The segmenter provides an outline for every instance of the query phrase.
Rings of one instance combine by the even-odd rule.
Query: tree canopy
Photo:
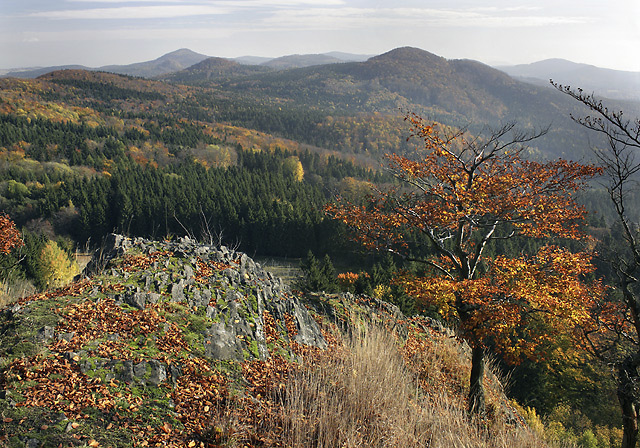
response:
[[[597,167],[564,160],[541,162],[525,160],[522,156],[523,145],[546,132],[520,133],[512,123],[492,132],[488,138],[443,130],[424,122],[419,116],[409,115],[413,134],[423,140],[424,146],[411,155],[388,154],[389,169],[399,181],[397,187],[374,192],[365,204],[353,204],[340,199],[326,207],[326,213],[351,227],[353,237],[371,249],[387,251],[424,264],[426,268],[424,277],[406,277],[398,280],[424,304],[434,305],[443,316],[457,321],[464,337],[473,348],[473,355],[469,406],[472,412],[484,413],[484,398],[482,386],[484,349],[488,347],[499,349],[513,362],[523,355],[530,355],[556,332],[585,318],[590,296],[601,292],[600,284],[585,285],[584,276],[592,271],[589,253],[574,254],[560,247],[544,246],[536,253],[519,257],[487,256],[487,248],[498,241],[517,237],[535,239],[549,238],[580,239],[584,237],[580,229],[586,211],[574,201],[572,194],[583,187],[586,180],[600,172]]]

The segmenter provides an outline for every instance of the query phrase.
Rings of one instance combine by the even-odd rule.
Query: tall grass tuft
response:
[[[432,341],[427,344],[431,349],[413,353],[409,359],[394,336],[378,325],[369,325],[357,335],[342,337],[344,349],[306,364],[292,372],[285,389],[274,396],[280,407],[280,418],[273,424],[279,426],[281,446],[329,448],[338,447],[498,447],[502,448],[525,447],[543,447],[548,446],[524,426],[507,422],[502,413],[496,411],[499,403],[507,403],[495,376],[491,399],[494,405],[491,419],[486,421],[471,421],[466,414],[465,392],[462,383],[468,368],[458,342],[445,337],[438,342]]]

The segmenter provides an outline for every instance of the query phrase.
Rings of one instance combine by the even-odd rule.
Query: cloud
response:
[[[324,7],[329,6],[337,6],[346,4],[344,0],[193,0],[189,2],[192,5],[204,5],[215,6],[232,7],[236,9],[251,7],[269,8],[273,7],[320,6]],[[185,5],[178,0],[65,0],[70,3],[83,3],[106,4],[141,3],[168,3]]]
[[[187,3],[174,0],[66,0],[70,3],[86,3],[119,5],[114,7],[106,7],[83,9],[64,9],[34,12],[27,17],[64,20],[125,19],[162,19],[242,13],[253,10],[265,12],[291,8],[296,11],[300,8],[312,8],[307,11],[314,11],[316,6],[332,6],[336,7],[344,5],[344,0],[208,0],[193,0]],[[135,2],[136,6],[121,6]],[[153,3],[153,5],[138,5],[141,3]]]
[[[213,15],[227,14],[233,11],[231,9],[222,7],[202,5],[187,5],[183,6],[171,5],[164,6],[138,6],[111,8],[102,8],[71,10],[50,11],[34,13],[30,14],[30,17],[35,17],[53,19],[73,19],[77,20],[100,19],[145,19],[174,18],[194,16]]]
[[[16,36],[10,36],[0,33],[1,42],[13,42],[17,41],[28,42],[74,42],[78,41],[89,42],[137,41],[146,40],[155,40],[159,41],[189,39],[214,39],[227,38],[232,35],[234,31],[218,27],[212,28],[195,27],[191,28],[177,28],[173,29],[161,28],[156,29],[135,27],[127,28],[121,27],[107,30],[83,29],[60,31],[46,31],[29,33],[29,37],[20,38]]]
[[[466,10],[425,8],[319,8],[311,10],[297,10],[293,9],[274,11],[272,15],[264,20],[263,24],[272,26],[278,29],[313,29],[317,30],[328,29],[351,29],[378,26],[386,28],[424,26],[502,28],[525,27],[539,27],[551,25],[587,23],[591,20],[584,17],[576,16],[532,15],[522,15],[522,8],[482,8]]]

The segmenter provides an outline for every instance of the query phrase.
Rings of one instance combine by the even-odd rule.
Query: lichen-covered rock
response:
[[[16,337],[16,346],[6,350],[10,354],[19,354],[20,350],[36,353],[48,350],[61,355],[70,363],[78,366],[82,373],[107,380],[117,380],[129,384],[152,386],[175,381],[181,370],[181,357],[202,356],[213,360],[242,361],[254,359],[266,360],[275,352],[290,358],[294,356],[294,343],[324,349],[327,345],[318,325],[307,309],[282,281],[264,270],[247,255],[227,248],[203,245],[189,238],[182,238],[176,241],[153,241],[140,238],[131,239],[120,235],[109,235],[103,248],[97,252],[85,271],[84,279],[68,289],[32,297],[3,311],[7,322],[29,332]],[[36,329],[30,329],[42,318]]]
[[[222,247],[203,245],[187,237],[174,241],[151,241],[140,238],[132,239],[117,235],[110,235],[105,246],[96,256],[96,261],[90,264],[87,272],[91,272],[101,259],[109,275],[103,282],[111,282],[115,279],[126,280],[125,293],[118,293],[113,296],[118,303],[125,303],[143,311],[147,305],[166,300],[179,303],[185,302],[194,313],[204,313],[212,322],[204,332],[203,349],[206,356],[218,359],[241,360],[248,357],[267,358],[270,352],[264,333],[264,312],[270,313],[283,338],[300,344],[324,348],[326,343],[317,324],[307,310],[283,283],[266,271],[245,254]],[[295,324],[296,334],[290,335],[286,333],[288,319]]]
[[[82,421],[93,418],[91,413],[111,419],[111,425],[107,424],[111,446],[129,445],[132,436],[138,441],[143,429],[165,421],[180,428],[180,434],[188,434],[200,414],[188,413],[186,409],[207,408],[224,401],[225,388],[242,388],[245,366],[295,361],[311,347],[321,350],[328,346],[319,326],[306,306],[283,282],[266,271],[245,254],[227,248],[203,245],[187,237],[172,241],[159,241],[110,235],[80,278],[69,287],[28,297],[0,311],[0,413],[20,444],[36,444],[24,428],[37,427],[40,443],[67,446]],[[157,441],[177,440],[178,435],[163,424],[155,429]],[[130,415],[129,426],[121,428],[129,437],[129,443],[118,439],[118,422],[122,414]],[[58,414],[74,422],[58,423]],[[107,434],[102,426],[97,433]]]

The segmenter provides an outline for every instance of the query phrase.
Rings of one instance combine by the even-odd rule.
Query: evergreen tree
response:
[[[336,292],[338,288],[335,269],[329,256],[327,254],[320,263],[310,250],[305,258],[301,263],[300,268],[303,274],[297,285],[302,291],[309,292],[313,291]]]

